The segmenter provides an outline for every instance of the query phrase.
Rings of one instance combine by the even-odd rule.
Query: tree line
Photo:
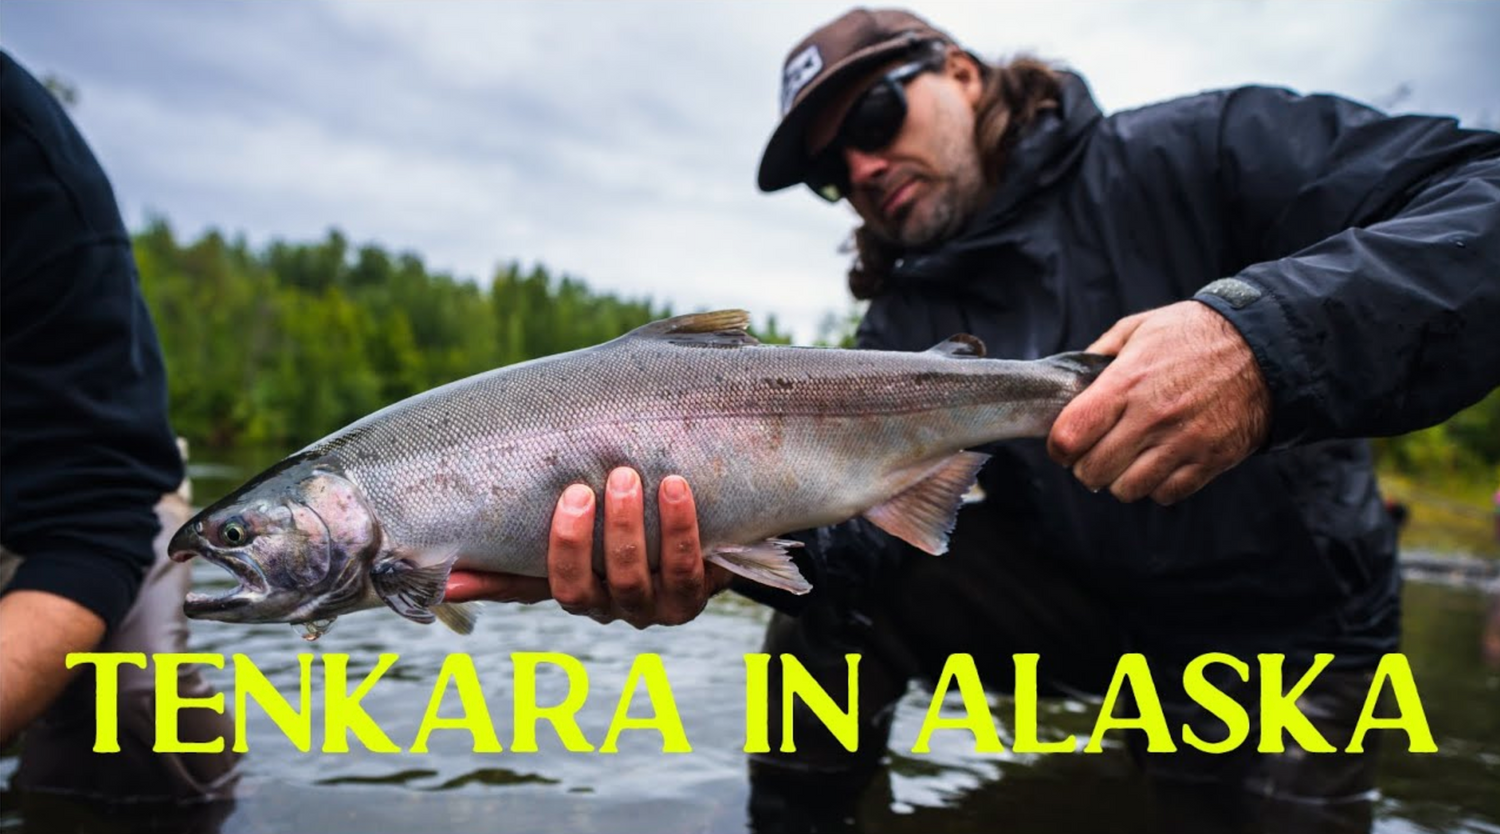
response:
[[[220,449],[248,446],[301,446],[388,404],[445,383],[500,366],[600,343],[648,322],[673,315],[672,305],[595,291],[576,278],[514,263],[499,268],[487,285],[429,269],[415,253],[392,253],[377,245],[354,246],[336,229],[316,243],[273,242],[258,250],[211,229],[192,242],[179,242],[165,220],[155,219],[133,238],[144,295],[157,327],[169,376],[170,415],[176,431],[197,446]],[[788,343],[773,315],[754,331],[763,342]]]
[[[369,244],[355,246],[336,228],[317,242],[274,241],[259,249],[210,229],[192,242],[178,241],[168,223],[158,217],[133,237],[143,291],[156,323],[169,374],[171,415],[176,431],[198,446],[220,449],[248,446],[296,448],[388,404],[452,380],[507,364],[597,344],[650,321],[673,315],[671,304],[593,290],[580,279],[514,263],[498,268],[487,285],[429,269],[418,255]],[[1403,437],[1378,440],[1377,448],[1388,466],[1419,474],[1459,470],[1489,478],[1500,465],[1500,394],[1499,390],[1442,425]],[[849,345],[858,315],[846,311],[826,315],[817,343]],[[773,316],[754,329],[763,342],[789,343]]]

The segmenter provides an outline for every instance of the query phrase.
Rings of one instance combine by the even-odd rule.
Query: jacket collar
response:
[[[964,284],[986,273],[968,267],[976,258],[990,254],[996,245],[1007,242],[1007,227],[1029,197],[1061,180],[1073,168],[1087,147],[1089,138],[1102,115],[1083,77],[1064,71],[1060,107],[1040,113],[1035,123],[1023,134],[1012,151],[1002,181],[990,201],[957,236],[927,252],[912,252],[898,261],[891,274],[891,286]],[[1022,228],[1022,234],[1036,231]]]

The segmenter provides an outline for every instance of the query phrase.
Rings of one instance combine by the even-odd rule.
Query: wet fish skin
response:
[[[309,622],[383,604],[420,623],[440,616],[462,630],[464,615],[439,605],[448,572],[456,568],[544,576],[549,528],[557,494],[578,481],[602,491],[609,470],[625,464],[639,471],[645,484],[648,555],[655,566],[659,537],[653,485],[669,474],[682,474],[693,486],[705,557],[750,578],[800,593],[808,588],[775,536],[865,515],[884,529],[930,552],[942,553],[962,495],[972,484],[986,456],[963,450],[1001,439],[1045,436],[1059,412],[1109,361],[1103,357],[1075,353],[1033,361],[985,359],[979,340],[961,334],[923,353],[761,346],[745,332],[749,317],[740,310],[660,320],[602,345],[513,365],[445,385],[382,409],[310,445],[199,514],[176,534],[170,549],[179,560],[202,554],[242,578],[241,587],[219,598],[189,597],[188,616],[244,622]],[[596,546],[596,569],[603,574],[602,548]]]

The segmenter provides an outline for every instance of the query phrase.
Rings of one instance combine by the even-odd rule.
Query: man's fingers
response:
[[[1127,471],[1142,452],[1148,440],[1142,432],[1135,429],[1130,414],[1124,415],[1077,460],[1072,468],[1075,477],[1087,488],[1096,492],[1110,486]]]
[[[1181,458],[1165,446],[1154,446],[1143,451],[1115,478],[1108,483],[1111,494],[1123,502],[1130,503],[1151,495],[1179,466]]]
[[[549,581],[545,578],[488,572],[468,571],[454,571],[449,576],[443,602],[457,603],[475,600],[489,600],[503,602],[533,603],[552,598]]]
[[[1120,320],[1085,349],[1085,352],[1104,354],[1113,356],[1118,354],[1128,339],[1146,318],[1147,313],[1138,313]]]
[[[1126,393],[1132,381],[1124,377],[1120,362],[1104,370],[1096,380],[1063,409],[1054,424],[1047,440],[1048,454],[1060,465],[1071,467],[1091,451],[1095,444],[1109,432],[1122,417],[1127,400]],[[1085,350],[1091,352],[1117,356],[1130,338],[1146,319],[1148,314],[1142,313],[1121,319]],[[1106,481],[1090,487],[1096,488],[1108,485]]]
[[[728,585],[728,572],[716,567],[711,572],[703,561],[694,501],[685,481],[677,475],[665,478],[658,491],[661,544],[659,570],[652,571],[646,547],[643,487],[639,475],[627,466],[611,471],[603,496],[603,537],[605,577],[601,580],[594,572],[591,550],[596,509],[593,492],[583,485],[574,485],[564,492],[556,508],[549,543],[548,564],[551,594],[564,610],[605,623],[621,618],[639,629],[655,624],[681,624],[699,615],[710,595]],[[471,588],[477,580],[459,578],[460,589]]]
[[[710,597],[729,587],[735,575],[727,569],[717,564],[705,562],[704,566],[705,574],[705,585]]]
[[[1162,482],[1151,494],[1152,500],[1164,506],[1169,506],[1187,498],[1202,488],[1222,470],[1216,470],[1197,464],[1189,464],[1179,468]]]
[[[643,496],[640,478],[635,471],[627,467],[620,467],[611,472],[605,491],[605,508],[604,539],[606,575],[610,597],[631,623],[638,626],[648,621],[653,604],[652,581],[646,551]]]
[[[663,479],[659,492],[661,536],[660,561],[660,592],[656,597],[657,622],[669,625],[681,624],[695,617],[705,605],[708,595],[705,591],[705,576],[695,508],[689,487],[683,478],[674,475]]]
[[[608,597],[592,567],[592,547],[595,507],[594,493],[587,485],[575,484],[568,487],[558,501],[549,538],[548,569],[551,594],[563,608],[573,614],[605,609]]]
[[[1071,467],[1088,453],[1121,419],[1127,401],[1112,373],[1113,366],[1101,373],[1100,377],[1065,407],[1056,420],[1048,437],[1047,448],[1052,459],[1063,466]]]

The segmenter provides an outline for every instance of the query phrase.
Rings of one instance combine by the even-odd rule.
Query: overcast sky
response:
[[[792,43],[848,6],[816,2],[369,2],[181,2],[9,0],[0,7],[0,44],[36,75],[57,75],[81,93],[73,114],[113,180],[128,225],[137,229],[149,213],[163,214],[184,237],[213,226],[259,245],[274,237],[312,241],[336,225],[356,242],[418,252],[431,267],[486,281],[498,263],[540,263],[601,288],[668,301],[679,311],[734,305],[777,316],[805,342],[824,313],[847,308],[841,244],[853,221],[848,207],[824,204],[802,188],[765,196],[753,184],[762,144],[774,127],[780,63]],[[1057,2],[914,3],[909,6],[986,58],[1030,51],[1082,71],[1106,113],[1222,86],[1262,83],[1345,95],[1393,110],[1452,114],[1473,126],[1500,123],[1500,74],[1493,56],[1500,33],[1500,2]]]

